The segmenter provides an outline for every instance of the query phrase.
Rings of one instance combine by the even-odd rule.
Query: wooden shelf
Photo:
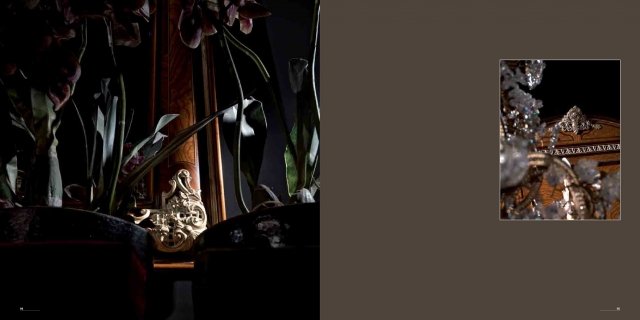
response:
[[[154,261],[154,269],[157,270],[193,270],[194,266],[194,262],[192,261],[167,261],[157,260],[159,261]]]

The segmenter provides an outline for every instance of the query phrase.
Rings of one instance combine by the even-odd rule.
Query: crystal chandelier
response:
[[[620,173],[606,173],[598,170],[598,162],[590,159],[580,159],[572,166],[567,159],[553,155],[559,132],[569,130],[576,131],[592,125],[588,122],[562,121],[549,128],[540,120],[540,110],[543,106],[542,101],[536,99],[529,92],[541,83],[545,64],[544,60],[501,60],[500,65],[500,140],[499,144],[500,178],[500,202],[501,218],[506,219],[567,220],[605,219],[607,213],[620,196]],[[542,184],[546,184],[562,195],[562,199],[544,203],[540,194]],[[545,134],[550,135],[546,152],[540,151],[537,147]]]

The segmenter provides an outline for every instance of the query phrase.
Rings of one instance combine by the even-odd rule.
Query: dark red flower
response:
[[[179,19],[178,28],[180,32],[181,39],[185,45],[191,48],[197,48],[204,36],[212,35],[218,32],[214,26],[214,20],[220,19],[220,9],[218,1],[207,1],[183,0],[181,14]],[[226,9],[226,13],[222,21],[229,26],[233,25],[236,19],[240,21],[240,30],[246,34],[251,33],[253,24],[251,19],[265,17],[270,15],[270,11],[258,3],[254,0],[224,0],[224,5]]]
[[[71,95],[71,89],[79,79],[81,72],[79,61],[73,52],[62,48],[56,48],[52,54],[45,69],[47,73],[46,77],[48,90],[47,91],[48,96],[54,104],[54,108],[57,112],[68,101]]]
[[[130,173],[138,166],[144,162],[145,158],[143,154],[140,151],[132,157],[129,161],[122,166],[121,173],[121,178],[125,177]],[[123,147],[123,151],[125,155],[130,153],[131,152],[133,148],[133,144],[131,143],[126,143]]]

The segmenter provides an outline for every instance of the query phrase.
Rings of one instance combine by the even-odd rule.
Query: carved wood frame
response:
[[[158,1],[157,11],[151,18],[151,62],[148,125],[152,128],[160,116],[169,113],[181,113],[180,117],[168,125],[166,129],[169,139],[179,131],[201,119],[212,112],[217,111],[212,53],[213,47],[204,39],[196,50],[186,47],[180,40],[177,26],[181,8],[179,0]],[[191,180],[190,187],[197,192],[201,192],[202,202],[207,213],[207,227],[226,219],[218,123],[215,119],[212,124],[189,140],[173,155],[164,163],[158,165],[146,179],[148,198],[138,203],[141,208],[163,210],[162,193],[169,191],[170,182],[177,173],[185,169],[190,173]],[[195,83],[201,83],[203,88],[194,88]],[[202,92],[203,97],[196,97],[196,92]],[[205,144],[198,144],[199,139],[205,140]],[[201,63],[195,63],[195,59],[202,59]],[[199,77],[202,81],[194,81],[194,77]],[[203,101],[203,105],[199,105],[196,101]],[[196,68],[199,64],[203,68]]]

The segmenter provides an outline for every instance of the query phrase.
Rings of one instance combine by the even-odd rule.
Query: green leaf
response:
[[[89,178],[91,173],[89,166],[89,152],[88,139],[86,128],[79,109],[73,98],[71,100],[70,98],[71,106],[72,105],[78,120],[82,133],[82,139],[84,147],[85,154],[86,172],[87,177]]]
[[[241,170],[247,181],[252,191],[257,185],[262,164],[264,148],[267,135],[267,124],[262,102],[251,98],[245,99],[245,105],[243,121],[241,125],[241,151],[240,149]],[[222,123],[222,131],[228,147],[232,150],[234,135],[234,130],[236,121],[238,105],[236,104],[223,116]]]
[[[102,112],[99,107],[96,107],[92,119],[95,130],[93,133],[93,139],[92,148],[89,167],[90,174],[87,178],[90,180],[92,191],[90,194],[98,198],[102,195],[103,190],[102,175],[102,166],[96,169],[95,165],[96,161],[98,146],[98,137],[102,138],[104,134],[104,116]],[[95,176],[95,171],[97,171],[98,176]]]
[[[288,193],[291,197],[296,191],[297,187],[298,175],[296,166],[296,162],[293,155],[295,153],[287,146],[285,150],[284,158],[285,162],[286,180]],[[295,136],[295,130],[292,130],[291,136]]]
[[[109,173],[105,169],[107,158],[110,154],[104,154],[105,142],[108,138],[106,125],[107,121],[103,109],[108,112],[113,107],[113,98],[110,89],[111,78],[102,78],[100,81],[100,89],[93,94],[94,106],[94,111],[92,118],[94,128],[92,145],[89,168],[90,191],[91,201],[98,200],[102,198],[105,191],[105,179],[104,175]],[[97,204],[97,202],[91,204],[94,208]],[[113,114],[108,116],[114,116]]]
[[[202,129],[213,120],[231,109],[232,108],[227,108],[211,114],[193,125],[182,130],[175,135],[165,147],[153,156],[137,167],[119,184],[118,193],[126,192],[139,182],[148,172],[158,164],[163,161],[176,151],[179,147],[193,135]]]
[[[158,132],[151,141],[140,150],[144,158],[144,159],[148,159],[150,157],[154,155],[159,151],[161,150],[164,139],[168,137],[168,136],[163,134],[160,132]]]
[[[17,156],[13,156],[9,162],[5,164],[0,163],[0,199],[7,201],[13,202],[14,195],[16,194],[16,188],[18,172],[17,163]]]
[[[5,167],[6,171],[6,175],[9,185],[10,188],[13,194],[17,194],[16,187],[18,175],[18,169],[17,156],[15,156],[11,158],[11,159],[6,165]]]
[[[54,105],[44,92],[31,88],[31,104],[33,115],[33,126],[35,130],[36,142],[36,158],[34,166],[34,171],[29,184],[31,189],[29,195],[33,200],[37,204],[57,207],[62,206],[62,197],[63,193],[62,182],[56,148],[57,144],[55,133],[60,124],[61,117],[58,117],[54,109]]]
[[[26,132],[35,143],[35,139],[36,140],[31,128],[27,124],[24,118],[25,114],[29,114],[31,111],[26,110],[27,108],[24,104],[18,92],[19,89],[15,88],[9,88],[5,86],[4,82],[0,79],[0,86],[4,89],[3,93],[12,108],[8,108],[8,113],[11,119],[11,122],[13,126]]]
[[[27,133],[30,138],[34,141],[36,140],[34,135],[31,131],[22,117],[10,112],[11,121],[13,126],[22,130],[26,133]]]
[[[120,73],[118,77],[118,82],[120,89],[121,98],[118,103],[117,97],[114,97],[115,102],[113,106],[116,110],[117,117],[116,126],[114,130],[114,143],[112,147],[113,156],[113,160],[111,164],[111,170],[108,185],[105,186],[107,191],[108,201],[106,205],[105,213],[113,215],[115,214],[119,204],[118,200],[123,198],[117,196],[118,179],[122,166],[123,152],[126,124],[126,112],[127,108],[126,103],[126,93],[123,75]]]
[[[105,122],[105,118],[103,112],[98,108],[97,107],[96,114],[96,118],[97,118],[95,123],[96,131],[103,140],[104,140]]]
[[[293,155],[295,151],[291,150],[287,145],[284,156],[285,164],[287,188],[290,197],[298,191],[298,181],[302,178],[304,179],[304,187],[308,189],[313,185],[313,179],[317,163],[319,147],[319,138],[317,132],[314,127],[312,135],[304,126],[303,131],[306,141],[305,145],[311,146],[306,150],[302,150],[298,154],[302,154],[306,159],[306,177],[298,177],[298,165]],[[291,137],[295,145],[298,141],[297,137],[298,127],[297,122],[291,130]],[[309,135],[312,138],[309,140]]]
[[[309,190],[312,196],[315,196],[316,192],[320,189],[320,178],[318,177],[319,178],[314,178],[310,187]]]
[[[308,60],[299,58],[294,58],[289,60],[289,80],[292,91],[297,94],[302,90],[303,85],[304,81],[308,68]]]
[[[117,107],[119,98],[117,96],[113,96],[107,109],[107,113],[104,124],[103,143],[102,166],[105,166],[107,162],[111,160],[114,149],[117,121]]]
[[[34,199],[36,205],[44,205],[54,207],[62,207],[62,202],[63,190],[58,158],[56,152],[51,152],[49,155],[37,157],[35,162],[33,175],[34,179],[31,184],[32,190],[29,192]]]
[[[14,196],[16,192],[16,182],[12,180],[12,175],[17,176],[17,168],[11,163],[15,160],[11,159],[10,162],[4,165],[0,165],[0,199],[7,201],[13,201]]]
[[[173,120],[179,116],[179,114],[168,114],[161,117],[158,122],[152,134],[146,138],[142,140],[134,146],[129,154],[124,158],[122,163],[125,164],[129,162],[143,147],[150,143],[154,143],[157,141],[153,141],[156,139],[157,133],[169,123]]]

